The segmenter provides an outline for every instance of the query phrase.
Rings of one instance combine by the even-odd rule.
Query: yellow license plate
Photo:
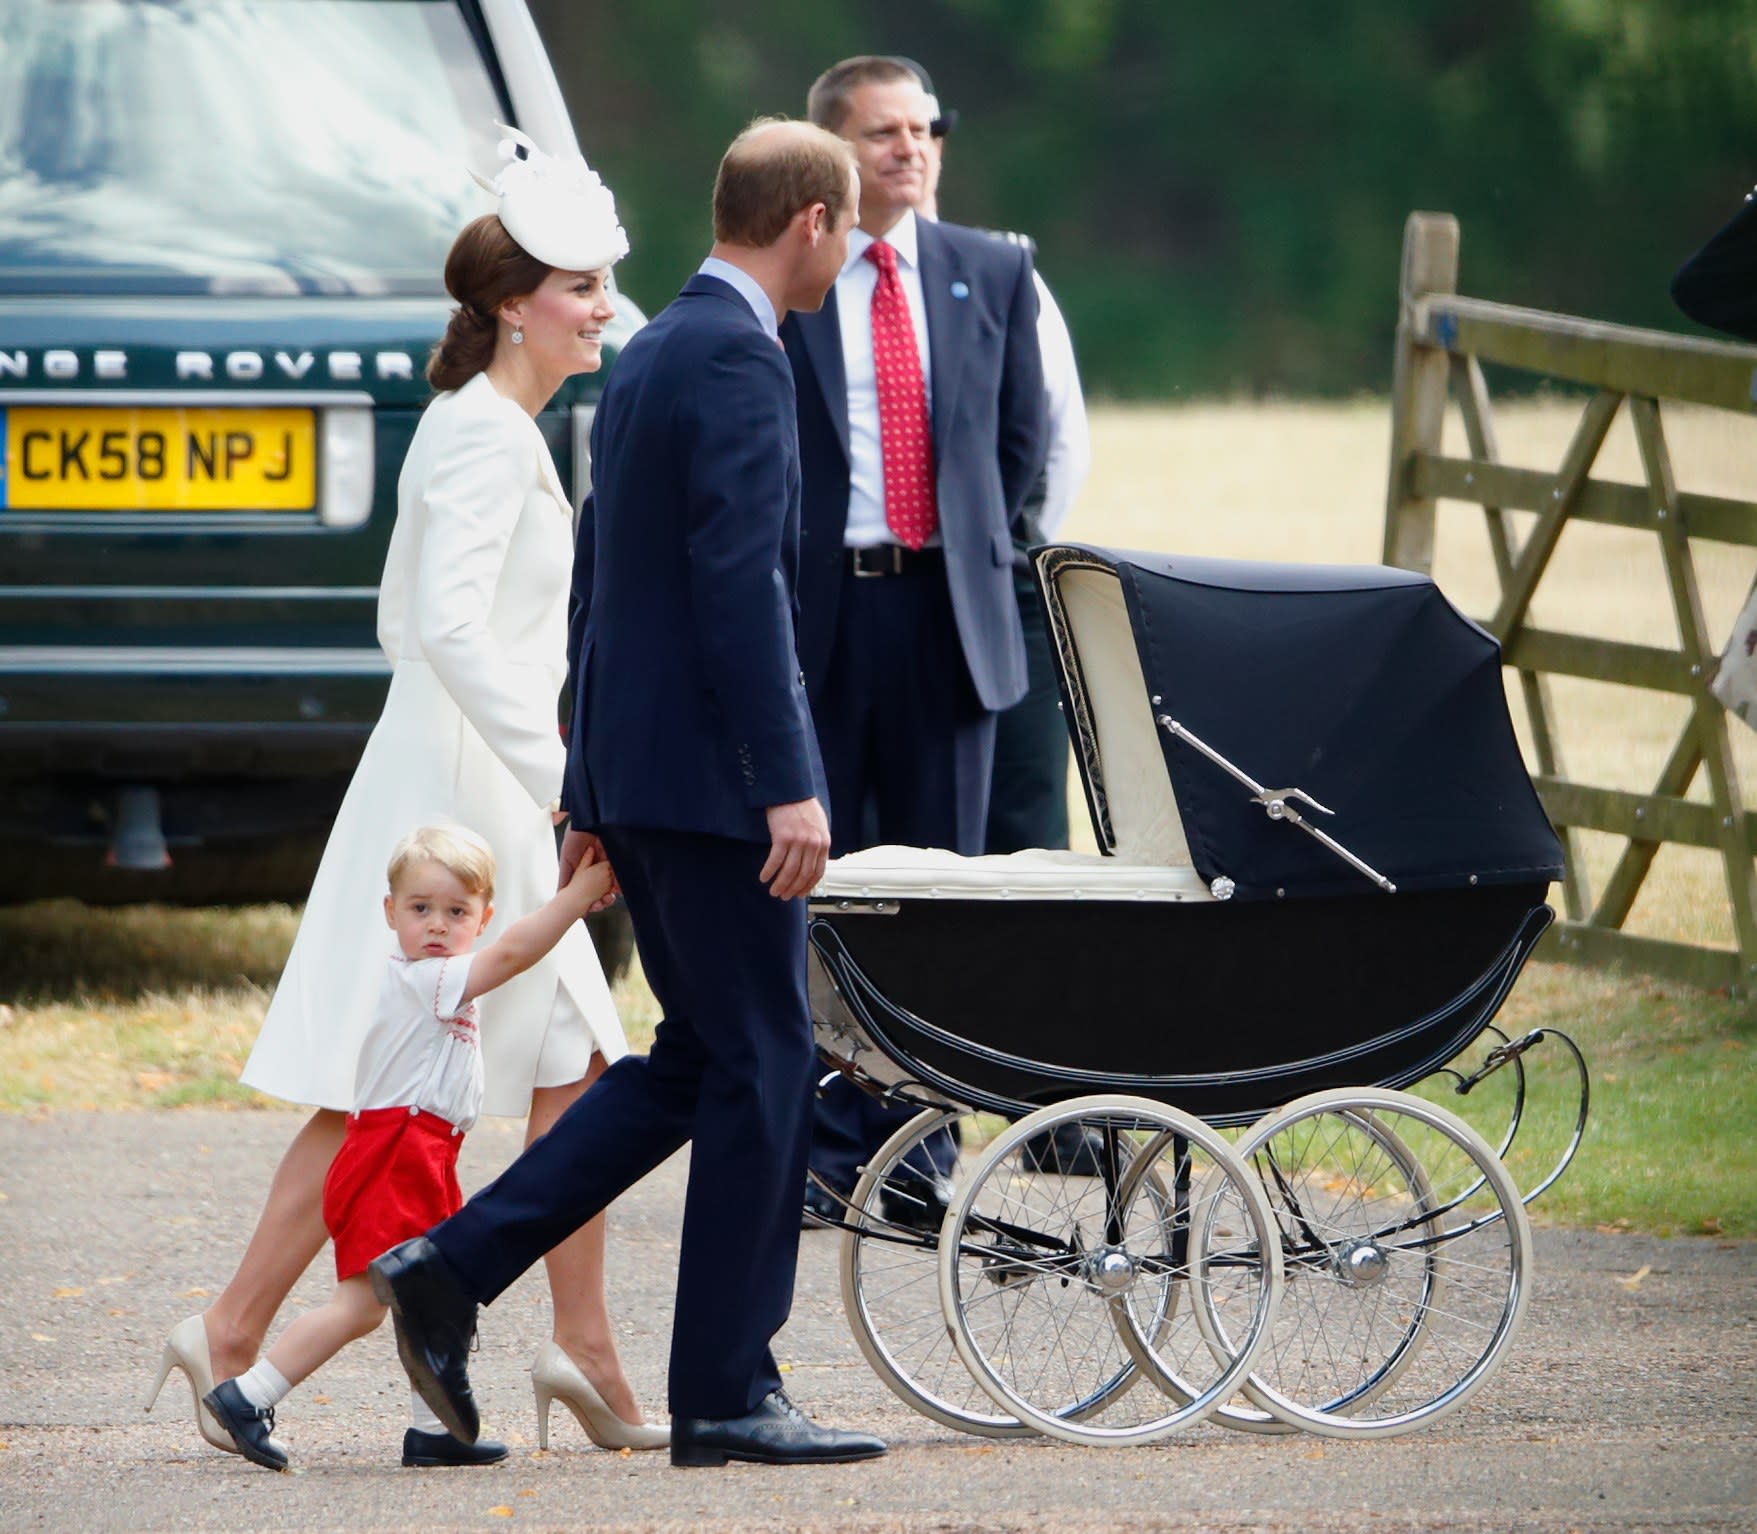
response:
[[[310,409],[151,408],[19,406],[0,409],[0,508],[26,510],[144,511],[306,510],[315,506],[315,412]]]

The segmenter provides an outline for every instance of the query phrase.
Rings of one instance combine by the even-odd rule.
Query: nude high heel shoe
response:
[[[531,1371],[539,1422],[539,1447],[547,1450],[549,1406],[558,1398],[573,1414],[592,1442],[605,1449],[658,1450],[670,1445],[670,1427],[663,1425],[629,1424],[615,1414],[559,1344],[551,1341],[540,1351]]]
[[[150,1412],[173,1368],[180,1369],[190,1384],[200,1434],[210,1445],[235,1455],[239,1452],[229,1433],[220,1425],[203,1403],[203,1397],[215,1387],[203,1317],[196,1315],[187,1318],[174,1327],[166,1340],[157,1375],[143,1402],[143,1410]]]

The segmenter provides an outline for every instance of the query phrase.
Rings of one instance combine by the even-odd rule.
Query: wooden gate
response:
[[[1724,711],[1709,689],[1720,647],[1706,629],[1692,551],[1693,539],[1757,547],[1757,503],[1678,491],[1662,417],[1662,402],[1680,401],[1750,415],[1757,412],[1757,348],[1675,336],[1461,297],[1456,292],[1460,228],[1450,215],[1415,213],[1406,224],[1393,387],[1393,429],[1383,554],[1384,562],[1431,574],[1437,500],[1475,503],[1484,512],[1500,592],[1495,612],[1483,618],[1519,679],[1536,762],[1535,782],[1568,852],[1563,914],[1542,951],[1549,957],[1592,964],[1617,962],[1633,970],[1746,994],[1757,985],[1757,884],[1752,876],[1757,817],[1744,809]],[[1658,541],[1680,637],[1676,650],[1536,628],[1527,621],[1532,599],[1568,520],[1650,531]],[[1688,719],[1650,793],[1627,792],[1568,780],[1546,678],[1552,673],[1683,695],[1690,700]],[[1716,849],[1724,873],[1736,951],[1658,940],[1621,930],[1660,846],[1669,843]],[[1553,472],[1505,465],[1498,452],[1483,363],[1503,365],[1592,390],[1561,462]],[[1630,413],[1646,482],[1632,485],[1591,477],[1595,460],[1619,409]],[[1575,832],[1582,827],[1627,839],[1613,871],[1594,899]],[[1443,454],[1442,429],[1448,398],[1456,399],[1469,455]],[[1507,513],[1535,512],[1536,522],[1518,544]],[[1684,798],[1699,770],[1706,769],[1708,803]]]

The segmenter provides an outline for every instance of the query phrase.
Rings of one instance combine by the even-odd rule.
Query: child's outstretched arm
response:
[[[576,866],[568,883],[542,907],[512,924],[499,939],[473,954],[469,974],[461,999],[464,1003],[494,989],[532,966],[552,950],[574,923],[582,919],[612,888],[612,872],[607,862],[601,860]]]

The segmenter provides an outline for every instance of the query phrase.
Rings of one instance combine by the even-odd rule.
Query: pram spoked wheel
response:
[[[1233,1405],[1222,1418],[1234,1426],[1266,1426],[1271,1419],[1335,1437],[1383,1437],[1428,1425],[1465,1403],[1494,1369],[1518,1326],[1527,1297],[1530,1230],[1518,1190],[1486,1140],[1456,1116],[1409,1094],[1371,1087],[1314,1093],[1261,1120],[1235,1148],[1260,1176],[1279,1226],[1285,1285],[1268,1337],[1242,1389],[1258,1415]],[[1235,1223],[1230,1190],[1203,1210],[1195,1266],[1231,1240],[1210,1241]],[[1223,1350],[1239,1335],[1229,1317],[1203,1300],[1210,1286],[1197,1285],[1197,1320]]]
[[[957,1354],[938,1296],[938,1234],[956,1185],[934,1176],[921,1148],[940,1130],[957,1126],[963,1156],[974,1157],[984,1148],[982,1118],[960,1109],[927,1109],[897,1130],[871,1158],[849,1198],[841,1254],[841,1278],[844,1306],[859,1347],[882,1381],[905,1403],[943,1426],[987,1437],[1032,1436],[1036,1431],[1011,1415],[997,1412],[989,1395],[977,1385]]]
[[[1237,1391],[1268,1333],[1280,1280],[1280,1251],[1271,1205],[1260,1184],[1219,1134],[1195,1118],[1147,1098],[1108,1095],[1082,1098],[1029,1114],[998,1136],[964,1181],[940,1231],[940,1303],[966,1367],[999,1407],[1042,1433],[1076,1443],[1110,1446],[1153,1441],[1204,1417]],[[1076,1122],[1107,1146],[1102,1177],[1045,1171],[1027,1142]],[[1189,1386],[1182,1400],[1156,1391],[1126,1391],[1141,1372],[1133,1353],[1145,1348],[1159,1374]],[[1203,1287],[1208,1313],[1225,1321],[1201,1331],[1189,1290]],[[1195,1232],[1209,1243],[1203,1268],[1195,1266]]]

